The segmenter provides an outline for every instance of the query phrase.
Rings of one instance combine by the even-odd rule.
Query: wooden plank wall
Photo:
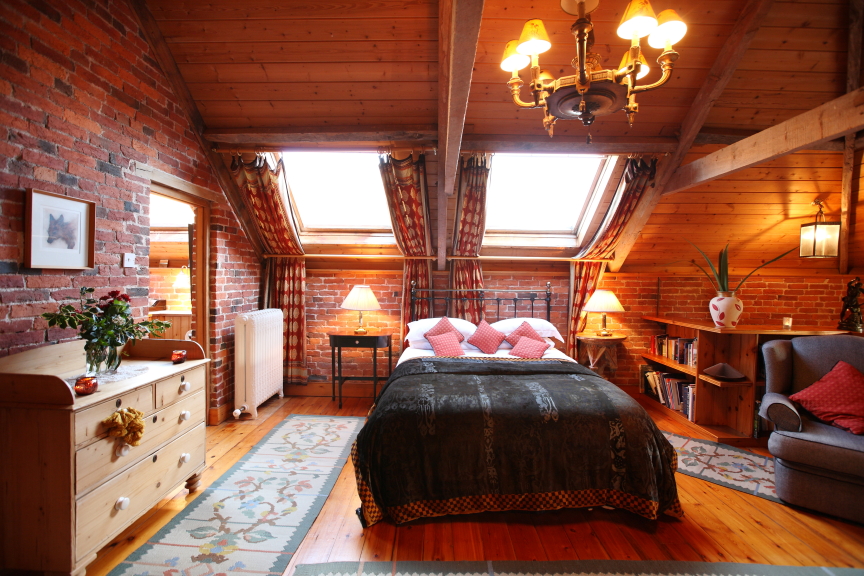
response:
[[[807,151],[786,156],[664,198],[654,211],[624,265],[621,272],[686,273],[700,272],[688,262],[695,258],[704,263],[696,250],[686,242],[693,242],[715,260],[720,250],[729,242],[731,272],[744,275],[762,263],[798,245],[801,225],[814,220],[817,208],[810,205],[815,198],[823,200],[828,220],[839,220],[842,154],[838,152]],[[801,259],[794,253],[760,271],[770,275],[828,274],[837,272],[837,259]],[[715,145],[698,147],[684,162],[689,162],[719,148]],[[862,267],[863,250],[857,247],[852,259],[853,266]],[[862,203],[856,204],[860,215]]]

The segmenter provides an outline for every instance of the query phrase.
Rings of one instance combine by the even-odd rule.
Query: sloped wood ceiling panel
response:
[[[162,0],[148,2],[209,129],[223,128],[324,127],[363,127],[374,129],[395,125],[433,128],[437,120],[437,3],[433,0],[382,0],[338,3],[324,0],[299,3],[264,0],[243,1],[217,0],[205,3]]]

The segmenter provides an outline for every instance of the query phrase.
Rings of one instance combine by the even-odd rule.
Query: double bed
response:
[[[625,509],[653,520],[664,514],[682,516],[674,475],[678,464],[674,450],[642,407],[623,391],[552,347],[539,358],[517,358],[506,345],[487,355],[463,342],[464,355],[444,357],[408,338],[410,343],[380,394],[351,452],[362,506],[356,512],[365,527],[387,518],[399,524],[423,517],[505,510],[542,510],[602,506]]]

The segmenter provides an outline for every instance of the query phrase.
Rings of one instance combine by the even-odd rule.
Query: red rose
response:
[[[124,293],[118,297],[128,303],[129,301],[130,303],[130,298],[128,294]]]
[[[120,291],[119,290],[115,290],[110,292],[109,291],[108,297],[115,299],[120,295]]]

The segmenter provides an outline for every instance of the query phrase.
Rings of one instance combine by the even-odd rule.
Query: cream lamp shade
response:
[[[649,0],[630,0],[617,31],[618,36],[623,39],[629,40],[646,36],[653,32],[658,27],[658,22]]]
[[[504,53],[502,57],[501,67],[504,71],[511,72],[516,72],[523,69],[530,64],[530,56],[518,53],[517,50],[518,40],[511,40],[506,44]]]
[[[551,43],[542,20],[538,19],[532,19],[525,23],[516,48],[517,52],[524,55],[535,56],[543,53],[547,51],[551,48]]]
[[[686,35],[687,27],[675,10],[669,9],[660,12],[657,17],[658,27],[649,35],[648,40],[649,45],[654,48],[670,50],[673,44],[677,43]]]
[[[359,321],[358,326],[354,331],[355,334],[364,334],[368,332],[363,326],[363,311],[381,310],[381,307],[369,285],[354,285],[351,290],[341,305],[342,309],[355,310],[359,312]]]
[[[582,311],[602,313],[602,329],[596,333],[600,336],[611,336],[612,332],[606,329],[606,313],[620,312],[624,312],[624,308],[612,291],[598,289],[592,294]]]

